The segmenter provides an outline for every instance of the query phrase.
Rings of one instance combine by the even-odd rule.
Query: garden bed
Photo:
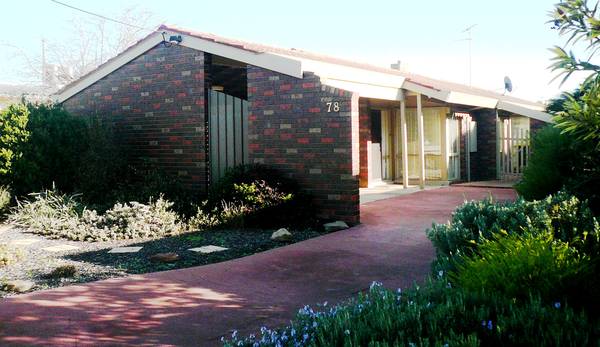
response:
[[[11,250],[18,250],[19,258],[0,269],[0,283],[16,280],[25,280],[35,282],[33,290],[38,290],[134,274],[138,274],[204,265],[233,259],[249,255],[321,235],[324,233],[311,229],[292,231],[292,238],[285,242],[270,240],[274,230],[246,229],[220,229],[195,232],[157,239],[108,241],[104,242],[88,242],[51,239],[41,236],[28,233],[21,229],[0,225],[0,244],[7,244]],[[48,277],[49,273],[58,267],[71,264],[78,270],[74,276],[65,278]],[[179,256],[178,260],[171,262],[152,261],[150,257],[159,253],[171,253],[175,253]],[[206,254],[190,251],[190,249],[209,245],[224,247],[226,250]],[[108,253],[112,249],[118,247],[134,247],[143,247],[136,253]],[[45,249],[64,245],[78,247],[74,249],[54,252]],[[15,294],[0,289],[0,298]]]

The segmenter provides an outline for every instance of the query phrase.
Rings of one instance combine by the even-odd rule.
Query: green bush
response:
[[[88,149],[87,132],[87,125],[83,118],[72,116],[59,106],[55,105],[35,104],[28,104],[27,107],[29,115],[26,129],[29,134],[27,141],[21,143],[19,149],[21,156],[15,161],[9,174],[10,182],[16,196],[19,196],[49,188],[54,184],[63,191],[74,192],[76,187],[78,170],[82,164],[80,155]]]
[[[210,187],[207,201],[203,208],[203,213],[212,213],[225,214],[224,218],[235,224],[241,223],[245,226],[270,228],[271,227],[292,226],[297,227],[309,225],[314,222],[314,208],[310,196],[301,191],[295,181],[284,176],[278,171],[266,166],[258,164],[237,166],[227,171],[224,177]],[[241,221],[239,217],[233,218],[235,214],[244,216]]]
[[[20,159],[22,152],[22,145],[27,141],[29,134],[27,128],[29,117],[29,110],[23,105],[10,105],[8,108],[0,112],[0,185],[10,183],[13,176],[13,166],[16,160]]]
[[[276,330],[262,328],[260,334],[240,338],[235,331],[231,339],[223,342],[225,346],[424,346],[596,346],[598,334],[583,312],[577,313],[565,304],[547,305],[535,298],[517,302],[501,296],[486,296],[456,288],[450,288],[442,281],[427,282],[423,287],[414,287],[404,292],[392,292],[375,283],[368,292],[345,304],[332,307],[322,306],[316,311],[306,305],[288,327]]]
[[[539,296],[546,302],[558,302],[563,301],[569,297],[568,293],[580,288],[576,298],[571,298],[578,301],[587,301],[592,298],[580,298],[584,292],[583,287],[590,283],[585,282],[593,277],[591,262],[589,256],[582,254],[568,243],[555,239],[552,231],[538,234],[497,236],[492,240],[485,241],[478,247],[477,254],[463,258],[457,266],[457,270],[450,274],[452,282],[467,290],[506,295],[510,298],[525,300],[532,295]]]
[[[103,241],[125,239],[137,239],[161,237],[175,235],[184,230],[177,214],[171,210],[172,203],[160,197],[154,201],[144,204],[136,202],[118,203],[101,215],[94,210],[86,209],[77,195],[60,194],[53,190],[49,190],[41,193],[32,194],[32,199],[19,204],[9,218],[11,222],[33,233],[47,236],[53,238],[63,238],[80,241]]]
[[[282,212],[282,207],[293,199],[293,195],[289,193],[283,193],[277,188],[271,187],[263,180],[259,180],[249,183],[233,183],[233,188],[227,195],[228,200],[221,200],[220,206],[211,208],[208,201],[203,202],[195,216],[190,219],[189,224],[192,229],[204,229],[218,226],[243,227],[247,226],[272,225],[274,221],[269,221],[269,219],[284,220],[285,216],[275,217],[274,213]]]
[[[557,194],[538,201],[529,202],[519,198],[513,202],[496,202],[491,199],[466,202],[453,213],[451,221],[446,224],[435,224],[427,231],[427,235],[434,245],[437,254],[440,258],[464,255],[471,255],[484,240],[492,238],[502,231],[512,234],[522,234],[539,231],[552,230],[555,234],[557,239],[567,242],[573,242],[585,238],[585,247],[593,247],[590,243],[600,232],[597,221],[586,203],[564,192]]]
[[[528,200],[541,199],[550,194],[554,194],[564,187],[567,182],[568,178],[572,176],[572,168],[575,163],[576,152],[573,148],[573,142],[569,136],[562,134],[560,130],[552,126],[547,126],[535,134],[532,140],[532,154],[523,173],[523,176],[520,182],[516,184],[516,189],[521,196]]]

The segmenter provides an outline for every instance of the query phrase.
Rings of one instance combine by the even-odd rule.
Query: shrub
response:
[[[484,241],[478,248],[477,254],[463,258],[457,266],[457,270],[450,274],[450,278],[461,287],[473,291],[482,291],[486,293],[497,293],[521,300],[527,299],[532,295],[538,295],[546,302],[561,302],[568,296],[569,288],[576,289],[582,289],[586,285],[586,281],[592,277],[590,257],[582,254],[565,242],[555,239],[552,232],[537,234],[498,236],[491,240]],[[583,295],[584,290],[579,290],[579,296]]]
[[[256,180],[249,183],[232,183],[232,189],[223,194],[227,199],[222,199],[217,207],[208,200],[202,203],[195,216],[190,219],[189,224],[192,229],[202,229],[219,226],[239,227],[239,228],[247,226],[251,227],[281,225],[280,223],[289,223],[295,220],[286,219],[289,215],[276,215],[279,213],[284,213],[294,198],[293,194],[281,192],[278,188],[270,186],[263,180]]]
[[[289,326],[277,330],[261,329],[261,334],[240,338],[235,331],[231,340],[224,341],[225,346],[420,346],[579,346],[595,345],[597,336],[584,313],[576,313],[566,305],[545,305],[540,300],[533,298],[521,303],[503,297],[487,296],[449,287],[443,281],[433,281],[422,287],[414,287],[404,292],[392,292],[375,283],[368,292],[345,304],[332,307],[323,306],[319,311],[305,306]]]
[[[176,213],[171,210],[172,203],[160,197],[156,200],[145,204],[133,202],[123,204],[117,203],[103,214],[87,209],[81,204],[77,195],[60,194],[53,190],[48,190],[41,193],[32,194],[32,199],[19,204],[10,218],[13,223],[34,233],[56,238],[63,238],[81,241],[101,241],[161,237],[177,234],[184,229]]]
[[[20,251],[16,249],[8,247],[8,246],[4,244],[0,244],[0,267],[6,266],[11,264],[20,259],[22,255]]]
[[[11,203],[11,196],[10,192],[8,188],[3,186],[0,186],[0,220],[1,220],[7,211]]]
[[[10,184],[13,173],[13,168],[14,162],[20,158],[22,154],[22,145],[27,141],[29,134],[27,127],[29,116],[29,110],[23,105],[10,105],[8,108],[0,112],[0,184]]]
[[[73,265],[68,264],[70,265],[64,265],[56,267],[56,268],[46,275],[47,278],[54,278],[58,279],[65,278],[69,278],[74,277],[77,273],[77,268]]]
[[[87,127],[83,118],[75,117],[68,113],[58,105],[34,104],[26,104],[29,113],[26,131],[30,134],[28,139],[20,144],[21,157],[15,161],[10,174],[10,181],[16,195],[22,195],[50,187],[55,183],[62,191],[74,192],[77,174],[81,163],[81,154],[87,150]]]
[[[314,210],[310,197],[301,191],[295,181],[284,176],[279,172],[263,165],[256,164],[237,166],[227,171],[221,180],[212,185],[203,212],[221,211],[226,207],[225,214],[231,217],[236,211],[243,215],[243,225],[253,227],[280,227],[284,225],[302,226],[309,225],[313,222]],[[239,223],[239,218],[232,219]]]
[[[516,184],[516,188],[519,194],[527,200],[540,199],[557,192],[566,184],[568,177],[572,176],[572,168],[574,164],[575,151],[573,149],[573,142],[569,136],[562,134],[560,130],[552,126],[547,126],[535,134],[532,140],[532,155],[523,173],[523,176],[520,182]]]
[[[512,234],[522,234],[539,231],[552,230],[558,239],[569,243],[585,237],[587,247],[593,247],[589,244],[600,231],[597,222],[587,204],[579,199],[563,192],[541,200],[530,202],[520,199],[513,202],[494,202],[491,198],[481,201],[474,201],[466,202],[453,213],[451,221],[446,224],[435,224],[427,231],[427,235],[434,245],[437,254],[440,258],[458,256],[463,254],[471,255],[481,242],[494,236],[503,231]]]

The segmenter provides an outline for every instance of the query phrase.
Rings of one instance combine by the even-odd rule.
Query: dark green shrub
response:
[[[13,166],[16,160],[20,158],[22,154],[22,145],[27,141],[29,134],[27,127],[29,116],[29,110],[23,105],[10,105],[8,108],[0,112],[0,185],[10,184],[13,176]]]
[[[372,285],[370,291],[345,304],[332,307],[323,306],[315,311],[306,305],[288,327],[276,330],[262,329],[261,334],[239,339],[235,331],[231,340],[224,341],[225,346],[424,346],[596,346],[598,333],[588,321],[584,313],[577,313],[566,305],[547,305],[534,298],[519,303],[501,296],[486,296],[456,288],[449,288],[443,281],[433,281],[421,287],[414,287],[404,292],[392,292],[376,284]]]
[[[585,292],[581,286],[586,285],[586,281],[593,278],[592,268],[589,256],[582,254],[565,242],[555,239],[553,233],[548,232],[535,235],[531,234],[521,235],[499,235],[492,240],[488,240],[480,244],[475,255],[464,257],[457,267],[450,275],[452,282],[467,290],[500,294],[523,301],[532,295],[539,296],[546,302],[561,302],[568,298],[569,289],[579,289],[578,297]],[[579,301],[584,298],[574,297],[573,301]]]
[[[21,157],[15,161],[10,176],[10,182],[15,194],[19,196],[49,188],[54,184],[64,191],[71,192],[75,191],[77,173],[81,164],[81,154],[87,150],[87,127],[85,121],[81,118],[72,116],[58,105],[28,104],[29,118],[27,124],[27,130],[29,134],[28,140],[20,145]]]
[[[516,185],[516,189],[521,196],[527,200],[540,199],[557,192],[566,184],[568,178],[572,176],[572,169],[576,159],[577,155],[573,148],[573,142],[569,136],[562,134],[560,130],[552,126],[547,126],[534,135],[532,142],[532,155],[524,172],[521,181]]]

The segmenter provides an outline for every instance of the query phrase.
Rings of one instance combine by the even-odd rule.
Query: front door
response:
[[[448,174],[448,181],[456,180],[460,179],[460,131],[459,120],[453,117],[453,118],[446,118],[447,150],[448,156],[447,160]]]

